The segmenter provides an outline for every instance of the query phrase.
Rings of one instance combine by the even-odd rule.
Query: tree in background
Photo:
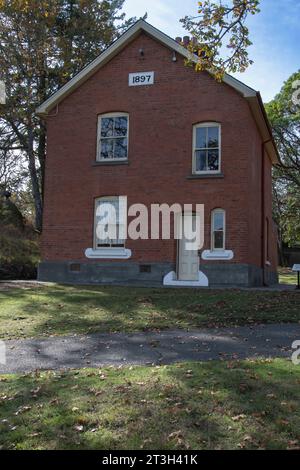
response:
[[[88,63],[93,60],[134,22],[134,17],[126,20],[122,8],[125,0],[0,0],[0,79],[6,83],[7,103],[0,106],[0,164],[11,165],[10,175],[24,175],[23,160],[26,164],[34,205],[36,229],[40,231],[42,227],[43,193],[46,146],[46,133],[44,124],[35,114],[36,107],[40,104],[65,83]],[[2,179],[9,188],[12,183]]]
[[[246,24],[247,19],[249,15],[256,15],[259,11],[259,0],[235,0],[224,2],[215,2],[208,0],[198,2],[198,17],[187,16],[181,20],[185,28],[191,35],[193,39],[190,44],[190,48],[192,52],[196,52],[199,58],[196,68],[197,71],[210,70],[218,80],[221,80],[225,72],[231,73],[240,72],[244,72],[249,65],[253,63],[249,58],[247,50],[252,43],[249,38],[249,30]],[[228,54],[224,53],[227,49]]]
[[[189,47],[190,51],[198,55],[196,70],[200,71],[209,70],[214,74],[217,80],[221,80],[225,73],[244,72],[252,62],[248,54],[248,48],[252,44],[249,38],[249,30],[246,24],[249,16],[259,13],[260,0],[232,0],[216,2],[208,0],[198,2],[198,17],[185,16],[181,21],[192,37]],[[278,95],[266,107],[280,155],[281,162],[274,170],[273,188],[274,208],[274,216],[279,228],[281,242],[291,245],[300,243],[300,71],[289,78]]]
[[[274,170],[273,186],[274,200],[274,213],[275,219],[279,227],[282,241],[290,246],[296,244],[300,243],[300,103],[297,97],[297,86],[300,90],[300,70],[291,76],[284,84],[279,94],[271,102],[266,105],[266,109],[271,123],[275,140],[278,147],[281,162]]]
[[[14,194],[15,198],[19,201],[23,192],[28,190],[29,181],[26,161],[22,156],[21,152],[22,148],[18,144],[14,135],[12,135],[11,130],[9,126],[2,125],[0,128],[0,194],[7,189]]]

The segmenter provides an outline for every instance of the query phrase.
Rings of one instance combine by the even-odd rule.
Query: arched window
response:
[[[193,173],[196,174],[206,174],[204,173],[213,174],[220,173],[221,169],[221,125],[217,123],[202,123],[194,125],[193,130]]]
[[[115,112],[117,113],[104,114],[98,117],[97,161],[102,162],[111,162],[124,161],[128,160],[128,142],[129,120],[129,116],[127,113]]]
[[[226,242],[225,240],[226,236],[226,218],[225,211],[219,208],[212,211],[211,224],[211,251],[224,251]]]

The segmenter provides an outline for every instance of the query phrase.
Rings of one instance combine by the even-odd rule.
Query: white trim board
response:
[[[107,248],[99,249],[95,250],[91,248],[90,248],[85,251],[85,256],[89,259],[130,259],[132,255],[132,254],[131,250],[123,248]]]
[[[233,251],[229,250],[205,250],[204,252],[203,250],[202,256],[201,256],[203,260],[231,260],[234,258],[234,254]]]
[[[185,58],[195,63],[198,63],[198,56],[190,52],[184,47],[173,39],[142,19],[140,19],[93,61],[77,74],[61,88],[38,107],[35,113],[42,117],[47,116],[49,112],[98,70],[113,58],[142,32],[144,32],[171,50],[176,52]],[[233,88],[248,100],[255,120],[260,130],[262,137],[267,134],[272,142],[272,147],[268,152],[273,163],[279,163],[278,153],[270,130],[270,126],[265,115],[263,115],[261,98],[258,92],[226,73],[223,78],[223,82]]]
[[[199,271],[198,281],[190,281],[186,280],[182,281],[183,280],[177,280],[175,271],[172,271],[165,276],[163,280],[163,284],[164,286],[185,287],[209,287],[209,282],[207,277],[203,272]]]

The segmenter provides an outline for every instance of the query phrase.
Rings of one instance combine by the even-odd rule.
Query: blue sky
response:
[[[255,63],[242,74],[236,74],[235,76],[253,88],[260,91],[265,102],[270,101],[279,91],[283,83],[289,76],[300,68],[300,0],[261,0],[261,13],[249,19],[248,23],[253,44],[249,50],[250,56]],[[197,13],[197,0],[141,0],[125,0],[124,9],[128,16],[142,17],[147,11],[149,22],[172,37],[183,36],[185,32],[178,20],[186,15],[192,15]]]

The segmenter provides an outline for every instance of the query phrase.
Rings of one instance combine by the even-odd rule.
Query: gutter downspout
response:
[[[267,286],[267,283],[265,281],[265,254],[266,256],[265,249],[265,145],[270,142],[272,142],[272,138],[268,140],[263,142],[262,145],[262,153],[261,176],[261,264],[263,279],[263,286]]]

